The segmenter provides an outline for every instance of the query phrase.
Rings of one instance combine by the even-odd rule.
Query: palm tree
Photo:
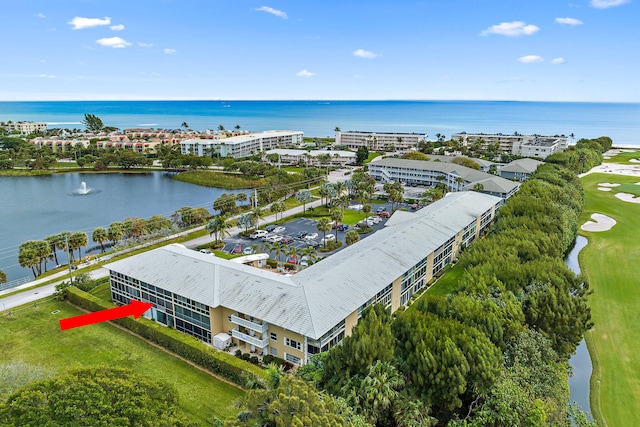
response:
[[[360,239],[359,233],[355,230],[351,230],[346,233],[345,237],[345,241],[347,245],[351,245],[359,241]]]
[[[100,244],[101,250],[103,252],[105,251],[104,242],[108,240],[109,240],[109,238],[108,233],[106,229],[102,227],[95,228],[92,234],[92,240]]]
[[[283,213],[286,209],[286,205],[282,202],[273,202],[270,208],[271,212],[275,213],[276,219],[276,223],[278,219],[278,213]],[[282,216],[281,214],[281,218],[282,220]]]
[[[331,215],[331,219],[336,223],[336,232],[335,231],[336,237],[336,241],[338,238],[338,228],[337,226],[340,224],[344,217],[344,212],[340,209],[333,209],[330,214]]]
[[[311,246],[302,249],[301,254],[303,256],[307,258],[308,263],[315,263],[317,260],[318,256],[317,252],[315,248]]]
[[[183,121],[181,125],[181,127],[185,128],[186,129],[190,128],[189,127],[188,123],[185,121]]]
[[[250,212],[255,222],[255,229],[257,230],[259,227],[259,220],[263,218],[263,210],[260,206],[255,206]]]
[[[323,233],[324,248],[325,247],[326,249],[326,232],[329,232],[331,229],[331,220],[327,217],[321,217],[317,222],[316,226],[318,230],[319,231]]]
[[[368,414],[369,421],[374,424],[388,416],[393,404],[398,397],[400,390],[404,387],[405,383],[403,376],[399,374],[395,366],[388,362],[377,361],[368,368],[367,376],[363,379],[359,389],[360,399],[364,412]]]
[[[242,203],[246,202],[248,199],[248,197],[246,193],[242,192],[236,195],[236,200]]]
[[[55,241],[55,245],[57,250],[66,251],[67,249],[67,240],[71,233],[67,231],[66,232],[62,232],[57,235],[57,239]],[[68,251],[67,252],[67,256],[69,256]]]
[[[51,250],[51,254],[53,255],[56,265],[59,265],[56,248],[57,248],[57,244],[60,238],[59,235],[55,234],[57,235],[52,235],[48,236],[44,239],[50,246]]]
[[[209,233],[210,237],[213,233],[215,236],[215,243],[218,243],[220,239],[224,239],[225,235],[230,235],[229,230],[231,226],[227,221],[227,217],[223,215],[218,215],[211,219],[210,219],[205,228]]]
[[[281,255],[284,251],[284,247],[281,243],[277,242],[275,242],[271,244],[272,249],[274,252],[278,262],[280,262],[280,257]]]
[[[69,235],[69,240],[70,252],[77,248],[78,252],[78,260],[81,260],[82,256],[81,255],[81,248],[88,245],[88,235],[84,232],[76,232]]]
[[[346,183],[343,181],[339,181],[334,183],[333,184],[333,185],[336,195],[335,197],[338,198],[342,196],[342,194],[346,189]]]
[[[298,254],[296,246],[292,245],[290,245],[283,248],[285,254],[287,258],[287,260],[293,260],[292,264],[298,264],[299,260],[298,259]]]

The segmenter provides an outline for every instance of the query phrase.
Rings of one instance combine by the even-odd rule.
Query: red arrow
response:
[[[151,303],[146,303],[134,300],[131,300],[130,304],[118,307],[73,317],[60,320],[60,326],[61,330],[65,330],[97,323],[104,322],[133,315],[135,320],[136,319],[149,309],[153,307]]]

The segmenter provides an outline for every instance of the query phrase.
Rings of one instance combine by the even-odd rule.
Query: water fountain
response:
[[[79,196],[92,195],[100,192],[99,190],[95,190],[87,187],[87,186],[86,182],[82,181],[80,187],[73,191],[70,195],[75,196]]]
[[[82,181],[81,184],[80,188],[77,191],[79,194],[84,195],[88,194],[90,191],[87,187],[86,182]]]

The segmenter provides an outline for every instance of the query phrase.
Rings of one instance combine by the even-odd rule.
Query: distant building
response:
[[[12,132],[17,131],[23,134],[27,135],[36,132],[41,132],[43,133],[47,131],[48,127],[47,123],[39,122],[16,122],[14,123],[4,123],[3,128],[8,132]]]
[[[369,164],[369,174],[378,181],[385,182],[402,182],[408,184],[414,184],[430,186],[435,186],[441,183],[445,185],[449,191],[463,191],[474,190],[481,187],[480,192],[506,199],[515,193],[519,187],[518,183],[484,172],[451,163],[431,161],[410,160],[393,158],[386,158]]]
[[[499,134],[469,133],[463,132],[450,135],[451,139],[457,142],[461,142],[463,146],[467,147],[476,143],[480,143],[483,149],[487,149],[489,145],[498,144],[501,152],[520,156],[544,158],[556,152],[566,150],[568,145],[566,136],[561,136],[522,135],[520,134],[509,135]]]
[[[496,163],[486,160],[475,158],[468,157],[460,155],[445,155],[427,154],[426,156],[432,161],[438,162],[442,162],[451,163],[454,159],[459,158],[465,158],[473,161],[479,165],[481,171],[485,172],[489,172],[496,164]]]
[[[272,130],[259,133],[249,133],[242,135],[218,139],[187,139],[180,142],[181,150],[182,154],[193,154],[199,156],[206,156],[217,155],[221,157],[245,158],[255,154],[262,153],[268,150],[293,145],[300,145],[303,141],[303,132],[299,131]]]
[[[51,137],[37,137],[29,141],[29,144],[36,146],[39,148],[49,147],[53,152],[67,152],[72,151],[78,147],[87,148],[90,143],[89,139],[83,138],[66,138],[53,136]]]
[[[431,279],[456,259],[460,250],[475,241],[491,224],[501,203],[500,198],[474,192],[452,193],[417,212],[396,211],[382,230],[295,274],[283,275],[205,254],[174,244],[120,260],[105,266],[110,272],[111,299],[118,304],[127,304],[133,299],[154,304],[145,316],[223,349],[232,342],[241,350],[276,356],[298,365],[304,364],[313,355],[339,344],[353,329],[366,306],[380,302],[393,312],[408,302],[415,293],[427,287]]]
[[[273,149],[265,152],[265,156],[274,154],[278,156],[278,161],[282,164],[298,164],[301,160],[305,165],[318,166],[323,166],[327,165],[336,166],[342,166],[346,164],[355,163],[356,159],[356,153],[350,151],[328,150],[310,150],[288,149]],[[321,162],[323,156],[327,159],[325,163]]]
[[[537,170],[538,166],[544,163],[544,162],[529,158],[525,158],[521,159],[515,160],[499,168],[499,175],[506,179],[522,181],[526,180]]]
[[[417,146],[418,143],[427,139],[427,134],[413,133],[379,132],[351,131],[345,132],[337,132],[335,136],[335,145],[340,146],[345,146],[350,149],[355,150],[363,146],[372,151],[388,151],[405,150]]]

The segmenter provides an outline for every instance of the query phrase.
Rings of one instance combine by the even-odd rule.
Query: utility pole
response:
[[[65,235],[65,240],[67,253],[68,259],[68,267],[70,283],[71,285],[73,281],[72,273],[71,264],[71,255],[69,249],[69,236],[67,235]]]
[[[254,207],[255,209],[258,205],[258,200],[257,189],[254,189]]]

